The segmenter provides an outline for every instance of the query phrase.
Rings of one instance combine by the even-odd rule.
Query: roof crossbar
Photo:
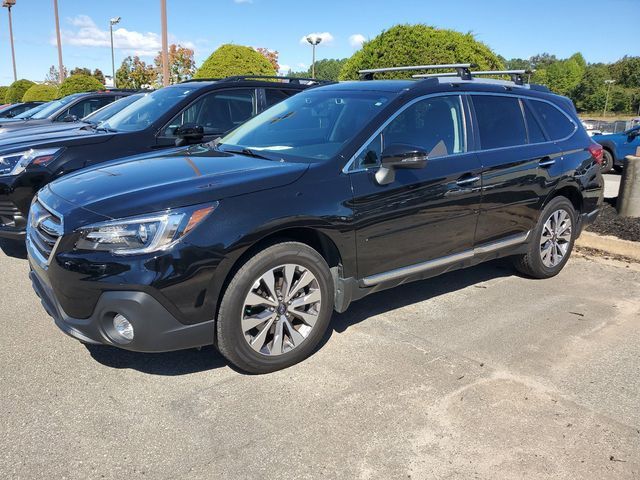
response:
[[[476,76],[492,76],[490,75],[499,76],[506,75],[510,76],[512,81],[517,85],[525,85],[525,75],[529,76],[535,72],[535,70],[496,70],[494,71],[474,71],[470,72],[472,78]],[[446,77],[453,76],[449,73],[439,73],[435,74],[419,74],[411,76],[414,78],[423,78]]]
[[[373,80],[376,73],[423,70],[455,70],[458,76],[466,80],[471,80],[471,74],[470,70],[473,64],[465,63],[467,64],[453,64],[431,65],[408,66],[367,69],[361,70],[358,72],[360,75],[362,80]]]
[[[222,78],[193,78],[180,83],[188,83],[202,81],[209,81],[230,82],[246,80],[286,80],[292,84],[300,84],[301,82],[320,83],[331,83],[331,81],[300,77],[259,75],[238,75]]]

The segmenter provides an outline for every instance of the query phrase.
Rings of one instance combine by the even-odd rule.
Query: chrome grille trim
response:
[[[33,203],[30,210],[27,226],[27,246],[42,268],[46,269],[57,248],[59,242],[63,234],[63,217],[43,202],[37,197]]]

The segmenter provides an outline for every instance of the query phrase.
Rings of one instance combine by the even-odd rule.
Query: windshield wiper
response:
[[[260,159],[273,160],[273,159],[246,147],[236,149],[230,149],[220,150],[226,153],[238,154]]]
[[[108,133],[117,133],[117,131],[116,129],[108,128],[103,126],[95,125],[95,129],[96,131],[100,131]]]

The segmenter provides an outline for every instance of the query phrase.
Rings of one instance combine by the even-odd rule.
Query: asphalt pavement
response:
[[[212,348],[163,354],[137,354],[106,347],[86,347],[58,331],[31,291],[26,261],[0,254],[0,478],[7,479],[209,479],[395,479],[476,478],[499,479],[640,479],[640,265],[574,256],[560,276],[543,282],[518,277],[507,262],[500,261],[382,292],[354,304],[347,313],[334,316],[331,331],[313,357],[295,367],[269,375],[249,376],[232,370]]]

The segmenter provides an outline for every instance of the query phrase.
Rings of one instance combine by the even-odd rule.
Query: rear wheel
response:
[[[604,173],[609,173],[614,167],[614,160],[613,156],[608,150],[604,149],[603,152],[603,156],[601,168],[601,173],[606,174]]]
[[[322,256],[309,246],[294,241],[274,245],[263,250],[250,259],[237,271],[224,294],[217,321],[217,342],[219,351],[235,366],[250,373],[266,373],[289,367],[309,356],[322,338],[330,322],[334,301],[333,283],[329,268]]]
[[[571,202],[565,197],[560,196],[551,200],[543,210],[536,228],[532,231],[527,253],[514,258],[515,267],[522,273],[531,277],[540,279],[549,278],[556,275],[563,269],[569,258],[573,248],[576,232],[576,212]]]

